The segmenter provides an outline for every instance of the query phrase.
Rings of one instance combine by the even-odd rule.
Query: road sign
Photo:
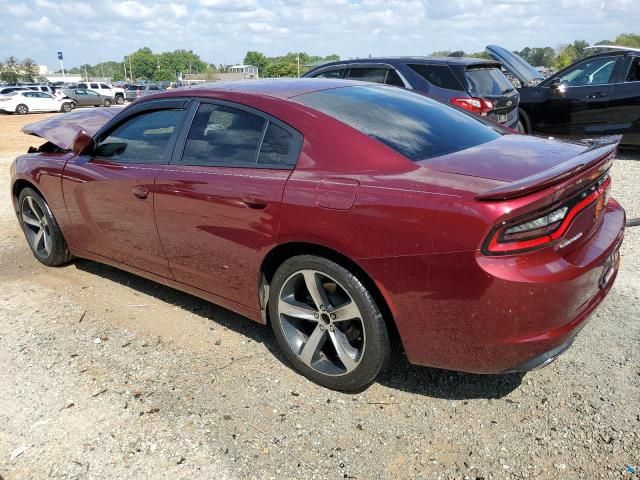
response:
[[[59,51],[57,52],[58,60],[62,61],[63,59],[63,55],[62,51]]]

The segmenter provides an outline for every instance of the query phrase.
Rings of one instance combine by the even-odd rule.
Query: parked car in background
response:
[[[23,131],[49,140],[41,147],[17,159],[10,168],[13,206],[32,253],[44,265],[55,266],[79,257],[110,264],[212,301],[273,328],[278,343],[291,364],[314,382],[338,390],[358,390],[372,382],[390,360],[392,331],[396,330],[411,363],[481,373],[526,371],[547,365],[567,348],[614,284],[625,223],[624,209],[610,197],[610,170],[616,150],[616,140],[570,142],[517,134],[486,119],[408,90],[345,80],[259,80],[167,92],[140,100],[117,113],[112,109],[83,110],[26,126]]]
[[[114,86],[110,86],[105,83],[97,82],[81,82],[77,84],[76,88],[86,90],[93,91],[102,95],[106,97],[111,97],[116,104],[123,104],[125,100],[126,95],[124,89],[119,87]]]
[[[43,92],[52,95],[55,93],[55,89],[52,87],[48,85],[43,85],[37,84],[39,85],[31,84],[25,84],[24,87],[31,90]]]
[[[30,90],[26,87],[20,86],[3,86],[5,87],[0,87],[0,95],[3,95],[8,94],[15,91],[26,91]]]
[[[485,117],[513,129],[520,129],[518,114],[519,94],[500,70],[500,64],[490,60],[474,58],[454,57],[389,57],[339,61],[325,64],[311,70],[303,76],[307,78],[333,78],[358,80],[397,86],[414,90]]]
[[[112,105],[114,100],[113,97],[103,95],[91,90],[81,89],[66,89],[61,91],[61,95],[74,101],[75,106],[103,106],[108,107]]]
[[[126,93],[126,100],[132,101],[138,98],[146,96],[151,94],[158,93],[163,90],[159,85],[155,84],[146,84],[144,85],[129,85],[125,91]]]
[[[578,61],[545,79],[536,69],[518,55],[501,47],[489,45],[486,51],[502,63],[505,68],[518,79],[520,96],[519,114],[523,125],[527,132],[567,136],[589,137],[601,135],[623,134],[622,144],[640,146],[640,50],[621,49],[589,56]]]
[[[46,93],[27,90],[25,91],[16,91],[0,96],[0,110],[10,113],[26,114],[32,112],[70,112],[73,108],[73,102],[69,99],[59,99]]]

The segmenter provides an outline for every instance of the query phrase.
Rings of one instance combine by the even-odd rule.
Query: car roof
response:
[[[287,99],[295,96],[318,91],[351,86],[372,86],[371,82],[365,82],[352,80],[336,79],[285,78],[265,79],[230,82],[216,82],[198,85],[197,87],[182,87],[166,92],[160,95],[185,95],[194,96],[219,93],[239,93]]]
[[[453,57],[431,56],[394,56],[392,57],[381,57],[363,58],[337,61],[325,63],[314,68],[315,69],[323,68],[336,65],[354,64],[361,63],[435,63],[453,65],[455,64],[459,65],[492,64],[499,65],[499,62],[492,59],[488,59],[472,57]]]

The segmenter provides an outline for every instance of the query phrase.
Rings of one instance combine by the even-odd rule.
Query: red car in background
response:
[[[24,131],[46,138],[49,142],[16,159],[11,169],[14,207],[33,253],[44,265],[61,265],[76,256],[107,263],[212,301],[264,324],[270,322],[278,342],[295,368],[315,382],[333,389],[356,390],[373,381],[390,359],[392,335],[397,331],[407,357],[415,364],[480,373],[527,371],[547,364],[563,352],[610,289],[617,272],[625,221],[625,211],[610,196],[609,169],[616,151],[617,141],[561,141],[520,135],[439,102],[402,89],[341,80],[306,79],[243,82],[167,92],[142,99],[116,113],[111,108],[72,113],[26,127]]]

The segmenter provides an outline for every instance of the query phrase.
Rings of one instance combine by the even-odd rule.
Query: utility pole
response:
[[[126,60],[126,56],[123,63],[124,73],[124,79],[125,83],[129,83],[127,81],[127,77]]]
[[[87,66],[85,57],[83,55],[83,60],[84,68],[85,72],[86,82],[89,82],[88,74],[87,70]]]
[[[133,76],[132,68],[131,57],[130,55],[129,57],[129,73],[131,78],[131,82],[134,83],[135,83]]]
[[[299,79],[300,75],[300,56],[298,52],[297,54],[297,76]]]

